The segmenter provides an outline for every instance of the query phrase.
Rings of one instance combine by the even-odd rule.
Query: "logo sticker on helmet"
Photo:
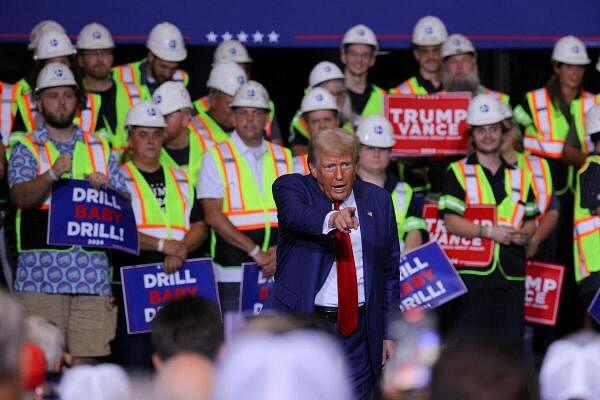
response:
[[[479,108],[482,113],[487,113],[489,110],[489,106],[486,104],[484,104],[479,107],[481,108]]]

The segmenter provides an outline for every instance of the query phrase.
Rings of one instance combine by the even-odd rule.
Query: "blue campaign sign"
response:
[[[467,288],[454,267],[438,243],[433,241],[416,248],[410,251],[400,258],[400,310],[404,311],[414,308],[430,309],[441,305],[467,292]]]
[[[243,0],[200,2],[193,0],[181,0],[174,2],[163,0],[147,0],[143,2],[104,0],[101,7],[90,7],[88,2],[72,0],[56,0],[50,1],[28,0],[10,1],[4,0],[0,14],[0,41],[26,41],[33,26],[42,20],[56,19],[74,39],[83,26],[91,22],[100,22],[109,29],[117,43],[145,43],[149,32],[155,24],[166,21],[176,24],[181,30],[188,45],[215,46],[227,39],[236,39],[251,47],[289,47],[338,48],[345,31],[354,24],[366,24],[376,32],[382,49],[409,48],[413,27],[418,19],[431,14],[442,19],[450,33],[466,34],[478,48],[551,48],[559,37],[570,34],[580,37],[589,46],[598,46],[600,42],[597,22],[600,18],[600,9],[595,2],[583,0],[530,0],[526,2],[518,0],[506,0],[494,3],[472,0],[441,1],[437,0],[404,1],[372,0],[367,3],[360,0],[313,0],[293,1],[261,0],[247,1]]]
[[[257,316],[263,310],[267,310],[272,308],[272,301],[270,297],[270,293],[274,282],[274,278],[264,278],[261,268],[255,263],[242,263],[242,270],[243,276],[240,291],[240,312],[248,311]]]
[[[57,245],[75,245],[122,250],[137,255],[139,251],[136,223],[130,200],[113,189],[107,188],[95,188],[88,181],[71,179],[58,181],[53,187],[50,207],[47,240],[48,244]]]
[[[600,324],[600,289],[599,289],[594,297],[593,301],[591,302],[589,307],[588,310],[589,315],[596,321],[596,323]]]
[[[129,334],[145,333],[150,331],[150,324],[160,308],[173,299],[188,296],[195,296],[202,297],[219,304],[218,291],[213,270],[212,260],[208,258],[188,259],[179,270],[171,274],[164,272],[162,263],[122,267],[121,272],[122,287],[126,313],[127,329]]]

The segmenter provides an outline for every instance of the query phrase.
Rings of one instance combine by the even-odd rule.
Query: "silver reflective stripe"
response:
[[[197,134],[203,138],[206,146],[206,148],[212,147],[215,143],[208,133],[206,131],[202,123],[196,117],[191,120],[192,129],[197,133]]]
[[[3,142],[7,146],[10,133],[12,129],[13,118],[12,117],[12,104],[13,102],[12,93],[14,85],[6,83],[2,85],[2,90],[0,108],[0,134],[2,134]]]
[[[549,111],[550,107],[548,100],[547,92],[545,88],[541,88],[534,91],[533,94],[535,101],[537,110],[534,110],[537,114],[541,132],[546,139],[552,139],[551,130],[551,116]]]
[[[461,161],[464,167],[465,173],[465,190],[468,204],[482,204],[482,199],[479,198],[479,183],[477,179],[476,170],[476,165],[466,163]]]
[[[276,168],[277,168],[276,173],[277,177],[284,175],[290,172],[288,166],[283,148],[275,144],[269,143],[269,147],[271,150],[271,154],[274,159]]]
[[[226,177],[225,185],[230,189],[224,188],[230,196],[229,201],[229,206],[230,210],[242,210],[243,206],[241,189],[241,176],[238,175],[235,158],[226,142],[218,145],[218,148],[221,152],[223,159],[221,160],[224,164]]]
[[[406,195],[406,191],[403,183],[398,183],[395,188],[395,192],[397,195],[397,203],[398,210],[403,211],[407,205],[405,204],[406,202],[406,198],[405,200]]]

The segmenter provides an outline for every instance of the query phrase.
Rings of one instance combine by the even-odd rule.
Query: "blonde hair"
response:
[[[309,145],[308,158],[309,164],[316,165],[319,156],[325,154],[335,156],[351,155],[355,165],[358,161],[360,144],[357,136],[342,128],[334,128],[332,129],[327,129],[319,132],[312,137]]]

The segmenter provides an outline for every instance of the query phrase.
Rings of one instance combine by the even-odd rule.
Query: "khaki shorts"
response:
[[[33,292],[17,292],[16,296],[23,305],[28,315],[35,315],[43,317],[56,324],[63,334],[68,352],[77,357],[98,357],[110,355],[110,341],[115,338],[117,309],[108,296],[52,294]]]

